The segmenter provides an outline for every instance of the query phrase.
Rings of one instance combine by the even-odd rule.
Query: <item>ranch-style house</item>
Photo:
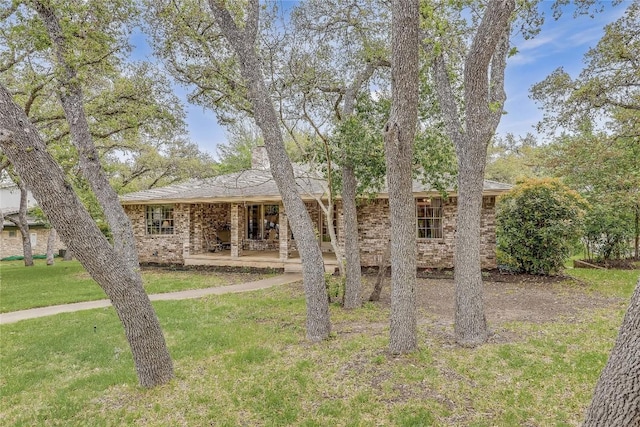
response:
[[[258,147],[254,150],[251,169],[204,180],[192,180],[179,184],[127,194],[120,199],[131,221],[136,237],[140,261],[144,263],[264,267],[283,268],[287,271],[300,270],[300,261],[279,192],[270,172],[265,147]],[[413,185],[417,219],[416,223],[418,268],[452,268],[453,264],[457,197],[453,189],[445,199],[438,192],[416,181]],[[317,238],[325,256],[327,271],[332,271],[336,266],[329,239],[328,226],[334,226],[340,247],[344,247],[342,206],[339,198],[336,203],[331,225],[327,221],[319,203],[326,202],[326,182],[303,165],[294,165],[296,182],[316,229]],[[388,246],[390,231],[388,194],[385,189],[374,198],[361,202],[357,215],[362,267],[378,266]],[[483,268],[496,268],[495,202],[497,196],[509,190],[510,185],[485,180],[480,221],[482,229],[481,260]]]

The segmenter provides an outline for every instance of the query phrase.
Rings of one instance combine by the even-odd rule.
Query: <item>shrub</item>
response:
[[[331,274],[325,274],[325,280],[329,302],[333,303],[337,302],[342,304],[344,300],[345,286],[346,281],[345,277],[339,276],[335,276]]]
[[[580,195],[555,179],[532,179],[519,182],[509,193],[500,198],[497,207],[497,237],[499,250],[510,267],[519,271],[532,274],[549,274],[559,271],[570,254],[572,249],[581,236],[583,219],[587,205]]]
[[[624,259],[631,255],[632,246],[630,242],[633,240],[634,234],[633,228],[634,217],[629,211],[611,204],[595,204],[587,214],[585,220],[585,234],[584,239],[587,251],[587,256],[590,260],[594,256],[597,260]]]

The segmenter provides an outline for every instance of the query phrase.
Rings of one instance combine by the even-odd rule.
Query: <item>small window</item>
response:
[[[158,205],[156,206],[146,206],[146,218],[147,234],[174,234],[174,211],[173,206]]]
[[[13,237],[13,238],[17,237],[17,231],[15,230],[9,230],[8,233],[8,237]]]
[[[420,239],[435,239],[443,237],[443,219],[442,198],[434,198],[432,199],[426,198],[424,199],[418,199],[416,204],[417,214],[417,237]]]

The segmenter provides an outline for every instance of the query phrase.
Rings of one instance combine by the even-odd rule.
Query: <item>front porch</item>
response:
[[[233,257],[230,250],[224,250],[212,253],[208,252],[189,255],[184,257],[184,265],[199,265],[210,266],[233,267],[260,268],[282,269],[286,272],[298,272],[302,271],[302,265],[301,260],[297,251],[290,252],[288,259],[281,259],[279,250],[244,250],[241,256]],[[323,253],[325,272],[330,273],[334,273],[339,266],[334,253]]]

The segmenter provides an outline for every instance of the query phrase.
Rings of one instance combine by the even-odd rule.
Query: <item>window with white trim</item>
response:
[[[153,235],[162,234],[174,234],[174,209],[172,205],[151,205],[146,207],[146,226],[147,234]]]
[[[417,228],[417,235],[418,239],[436,239],[443,238],[443,204],[441,198],[425,198],[421,199],[417,199],[416,204]]]

